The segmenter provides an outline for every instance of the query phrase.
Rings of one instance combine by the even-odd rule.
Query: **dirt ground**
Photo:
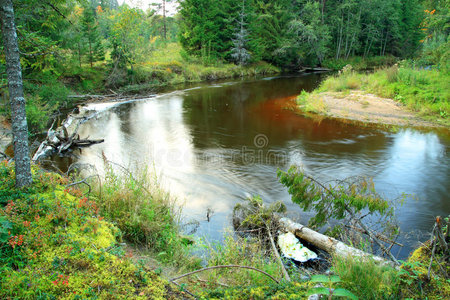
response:
[[[408,110],[403,106],[393,100],[379,97],[371,94],[366,94],[361,91],[352,91],[348,94],[327,92],[319,94],[320,99],[324,101],[328,109],[327,116],[338,118],[353,120],[369,123],[386,124],[392,125],[425,127],[434,126],[431,122],[424,121]]]

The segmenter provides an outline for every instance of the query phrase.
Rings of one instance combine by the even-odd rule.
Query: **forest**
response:
[[[223,1],[193,0],[180,1],[177,13],[168,16],[165,1],[151,5],[144,11],[113,0],[96,1],[54,0],[45,2],[26,0],[14,2],[18,38],[30,126],[36,132],[43,130],[49,120],[46,116],[65,106],[70,106],[70,94],[108,93],[112,90],[127,92],[156,89],[164,85],[231,77],[288,71],[298,71],[305,67],[321,66],[332,69],[340,69],[353,59],[365,62],[363,68],[395,63],[395,58],[415,58],[418,66],[435,66],[448,71],[448,5],[446,1],[354,0],[291,1],[287,0],[267,1],[263,0]],[[3,96],[3,110],[7,109],[6,77],[2,75],[0,86]],[[1,55],[0,73],[5,74],[4,56]]]
[[[449,299],[450,217],[446,200],[448,185],[448,129],[450,125],[450,3],[446,0],[177,0],[136,1],[102,0],[0,0],[0,278],[0,299],[306,299],[310,296],[334,299]],[[169,168],[179,188],[202,212],[187,220],[178,196],[155,174],[160,162]],[[280,241],[281,231],[307,242],[299,248],[308,259],[295,261],[284,251],[298,246]],[[219,243],[195,235],[222,225],[223,218],[232,225],[232,233],[221,227]],[[398,199],[390,201],[375,189],[375,181],[390,181],[383,192],[399,189]],[[333,116],[332,101],[345,102],[363,110],[354,120],[347,106]],[[310,214],[306,225],[296,223],[287,218],[293,211]],[[376,176],[337,178],[357,168]],[[144,152],[155,145],[163,154],[158,161]],[[136,167],[113,161],[128,156],[138,160]],[[429,199],[419,199],[402,187],[421,190]],[[34,158],[41,148],[55,155],[41,160]],[[225,211],[215,211],[213,205],[228,205],[228,198],[235,202]],[[368,111],[390,102],[370,119]],[[404,223],[423,234],[402,231]],[[393,249],[409,252],[400,259]],[[294,164],[299,161],[311,164],[305,168]],[[408,223],[418,213],[417,225]],[[245,163],[248,153],[253,154],[251,163]]]

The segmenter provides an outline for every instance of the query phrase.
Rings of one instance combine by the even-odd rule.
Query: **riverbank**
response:
[[[304,111],[320,114],[331,118],[344,119],[358,122],[385,125],[420,127],[432,127],[437,125],[429,121],[423,120],[400,104],[391,99],[383,98],[357,90],[352,90],[347,93],[337,92],[325,92],[299,97],[298,102]]]
[[[377,71],[370,74],[356,73],[350,65],[343,69],[339,74],[331,76],[324,80],[318,89],[311,93],[302,93],[298,99],[300,107],[305,111],[337,118],[347,119],[370,123],[387,124],[405,126],[450,126],[450,105],[448,99],[450,99],[450,76],[447,71],[416,69],[406,64],[402,67],[395,66]]]
[[[201,299],[284,299],[292,297],[306,299],[316,283],[310,280],[311,271],[301,272],[295,267],[288,267],[291,282],[280,280],[283,276],[274,254],[257,239],[244,238],[228,234],[223,245],[184,243],[174,222],[176,215],[170,208],[167,193],[149,185],[148,179],[135,178],[130,174],[124,177],[111,173],[98,190],[82,189],[83,183],[71,184],[68,178],[33,167],[33,185],[20,191],[14,189],[14,172],[12,163],[2,162],[0,166],[0,275],[0,296],[6,298],[35,298],[43,295],[50,298],[87,298],[110,299],[123,297],[133,299],[190,299],[192,292]],[[337,286],[350,291],[362,299],[401,299],[428,296],[431,300],[449,296],[449,286],[440,275],[433,275],[430,281],[426,279],[428,270],[422,265],[428,265],[430,254],[430,244],[425,244],[410,257],[398,270],[385,266],[381,267],[370,261],[356,261],[352,259],[333,258],[333,274],[339,276]],[[246,269],[217,268],[178,281],[179,288],[169,282],[191,270],[201,268],[196,257],[185,251],[196,247],[206,249],[208,253],[206,260],[208,267],[228,265],[251,267],[265,272],[265,274]],[[439,265],[434,263],[431,274],[439,274]]]

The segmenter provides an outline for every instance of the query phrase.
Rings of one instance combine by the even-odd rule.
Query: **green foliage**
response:
[[[327,114],[329,109],[328,107],[321,97],[316,93],[309,93],[305,91],[302,91],[300,95],[297,98],[297,103],[304,112],[310,112],[312,113],[325,115]]]
[[[389,266],[382,266],[370,260],[364,260],[352,258],[333,257],[333,271],[341,278],[341,286],[347,289],[356,295],[361,299],[371,299],[375,300],[382,299],[399,299],[400,291],[400,277],[397,270],[394,269]]]
[[[71,298],[96,298],[100,299],[127,298],[135,299],[153,297],[162,299],[165,295],[165,282],[155,275],[132,263],[130,259],[123,256],[123,251],[118,251],[120,232],[118,228],[101,217],[96,203],[83,195],[81,191],[75,188],[65,188],[68,180],[56,174],[46,173],[37,167],[33,168],[33,185],[21,190],[16,189],[14,185],[14,166],[3,161],[0,166],[0,298],[16,298],[25,299],[48,298],[52,299]]]
[[[306,284],[301,282],[285,282],[280,284],[276,284],[272,283],[264,285],[256,285],[244,286],[229,288],[220,288],[209,290],[210,289],[205,290],[200,293],[200,299],[250,299],[261,300],[269,299],[274,300],[293,299],[304,299],[307,297],[306,290]]]
[[[446,299],[450,297],[450,283],[447,277],[450,267],[448,261],[445,257],[448,257],[448,253],[437,251],[436,252],[429,272],[429,270],[432,253],[431,241],[428,241],[413,251],[407,261],[401,261],[401,265],[398,274],[400,281],[402,293],[405,298],[421,299],[426,297],[430,299]]]
[[[292,197],[292,201],[297,204],[305,211],[314,210],[317,214],[309,220],[309,224],[314,227],[321,226],[332,218],[340,220],[349,216],[353,217],[365,210],[371,214],[379,214],[380,216],[393,217],[393,210],[388,201],[381,198],[376,192],[372,181],[364,178],[356,178],[355,180],[339,181],[336,186],[325,186],[306,174],[297,167],[293,166],[286,172],[278,170],[277,175],[281,183],[288,188],[288,192]]]
[[[346,58],[348,59],[342,58],[338,59],[332,58],[325,59],[321,66],[328,68],[332,70],[338,71],[342,70],[345,66],[350,65],[352,66],[353,70],[358,71],[363,71],[369,69],[377,69],[383,67],[387,67],[391,66],[397,62],[397,58],[391,55],[384,56],[378,56],[368,57],[364,58],[359,56]]]
[[[124,174],[114,172],[112,167],[106,175],[101,187],[96,192],[96,201],[98,205],[100,213],[108,219],[113,221],[122,232],[124,239],[136,245],[140,245],[145,247],[158,257],[162,261],[167,263],[184,264],[188,261],[187,256],[187,250],[183,242],[183,238],[178,234],[178,217],[175,200],[166,192],[161,189],[155,177],[150,177],[149,173],[145,171],[141,172],[137,178],[128,173]]]
[[[308,65],[321,65],[329,50],[328,45],[331,38],[328,25],[321,21],[321,15],[318,1],[317,2],[308,1],[303,8],[300,18],[291,21],[291,29],[294,33],[296,40],[295,42],[302,53],[303,61]]]
[[[247,199],[248,201],[244,204],[239,203],[234,206],[233,211],[233,223],[235,230],[244,229],[246,230],[261,229],[264,231],[268,228],[267,227],[271,228],[274,218],[274,213],[282,213],[286,212],[286,206],[280,201],[273,202],[269,205],[264,205],[262,199],[258,196],[254,196]]]
[[[308,295],[317,294],[324,295],[328,296],[328,299],[332,299],[333,296],[344,297],[355,300],[359,299],[351,292],[343,288],[336,288],[335,286],[341,282],[340,276],[332,275],[328,276],[324,275],[313,275],[310,281],[314,283],[322,283],[327,287],[316,287],[308,289]]]
[[[207,252],[207,266],[226,265],[237,265],[250,266],[266,272],[276,278],[282,278],[281,268],[270,250],[265,249],[258,239],[235,237],[230,233],[225,235],[224,243],[207,244],[205,245]],[[218,269],[212,270],[205,274],[212,287],[216,286],[218,281],[223,282],[231,286],[266,285],[274,282],[270,278],[258,272],[244,269]]]

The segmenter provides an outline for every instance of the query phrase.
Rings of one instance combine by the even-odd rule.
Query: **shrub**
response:
[[[65,188],[68,180],[56,174],[47,173],[33,166],[33,185],[20,190],[15,188],[14,169],[13,165],[2,162],[0,166],[0,231],[2,235],[0,242],[0,298],[5,299],[42,299],[97,298],[103,299],[124,298],[165,298],[165,282],[153,273],[146,271],[141,267],[132,263],[118,244],[120,233],[118,228],[101,217],[96,203],[83,195],[82,191],[75,188]],[[2,228],[7,230],[6,240]]]

